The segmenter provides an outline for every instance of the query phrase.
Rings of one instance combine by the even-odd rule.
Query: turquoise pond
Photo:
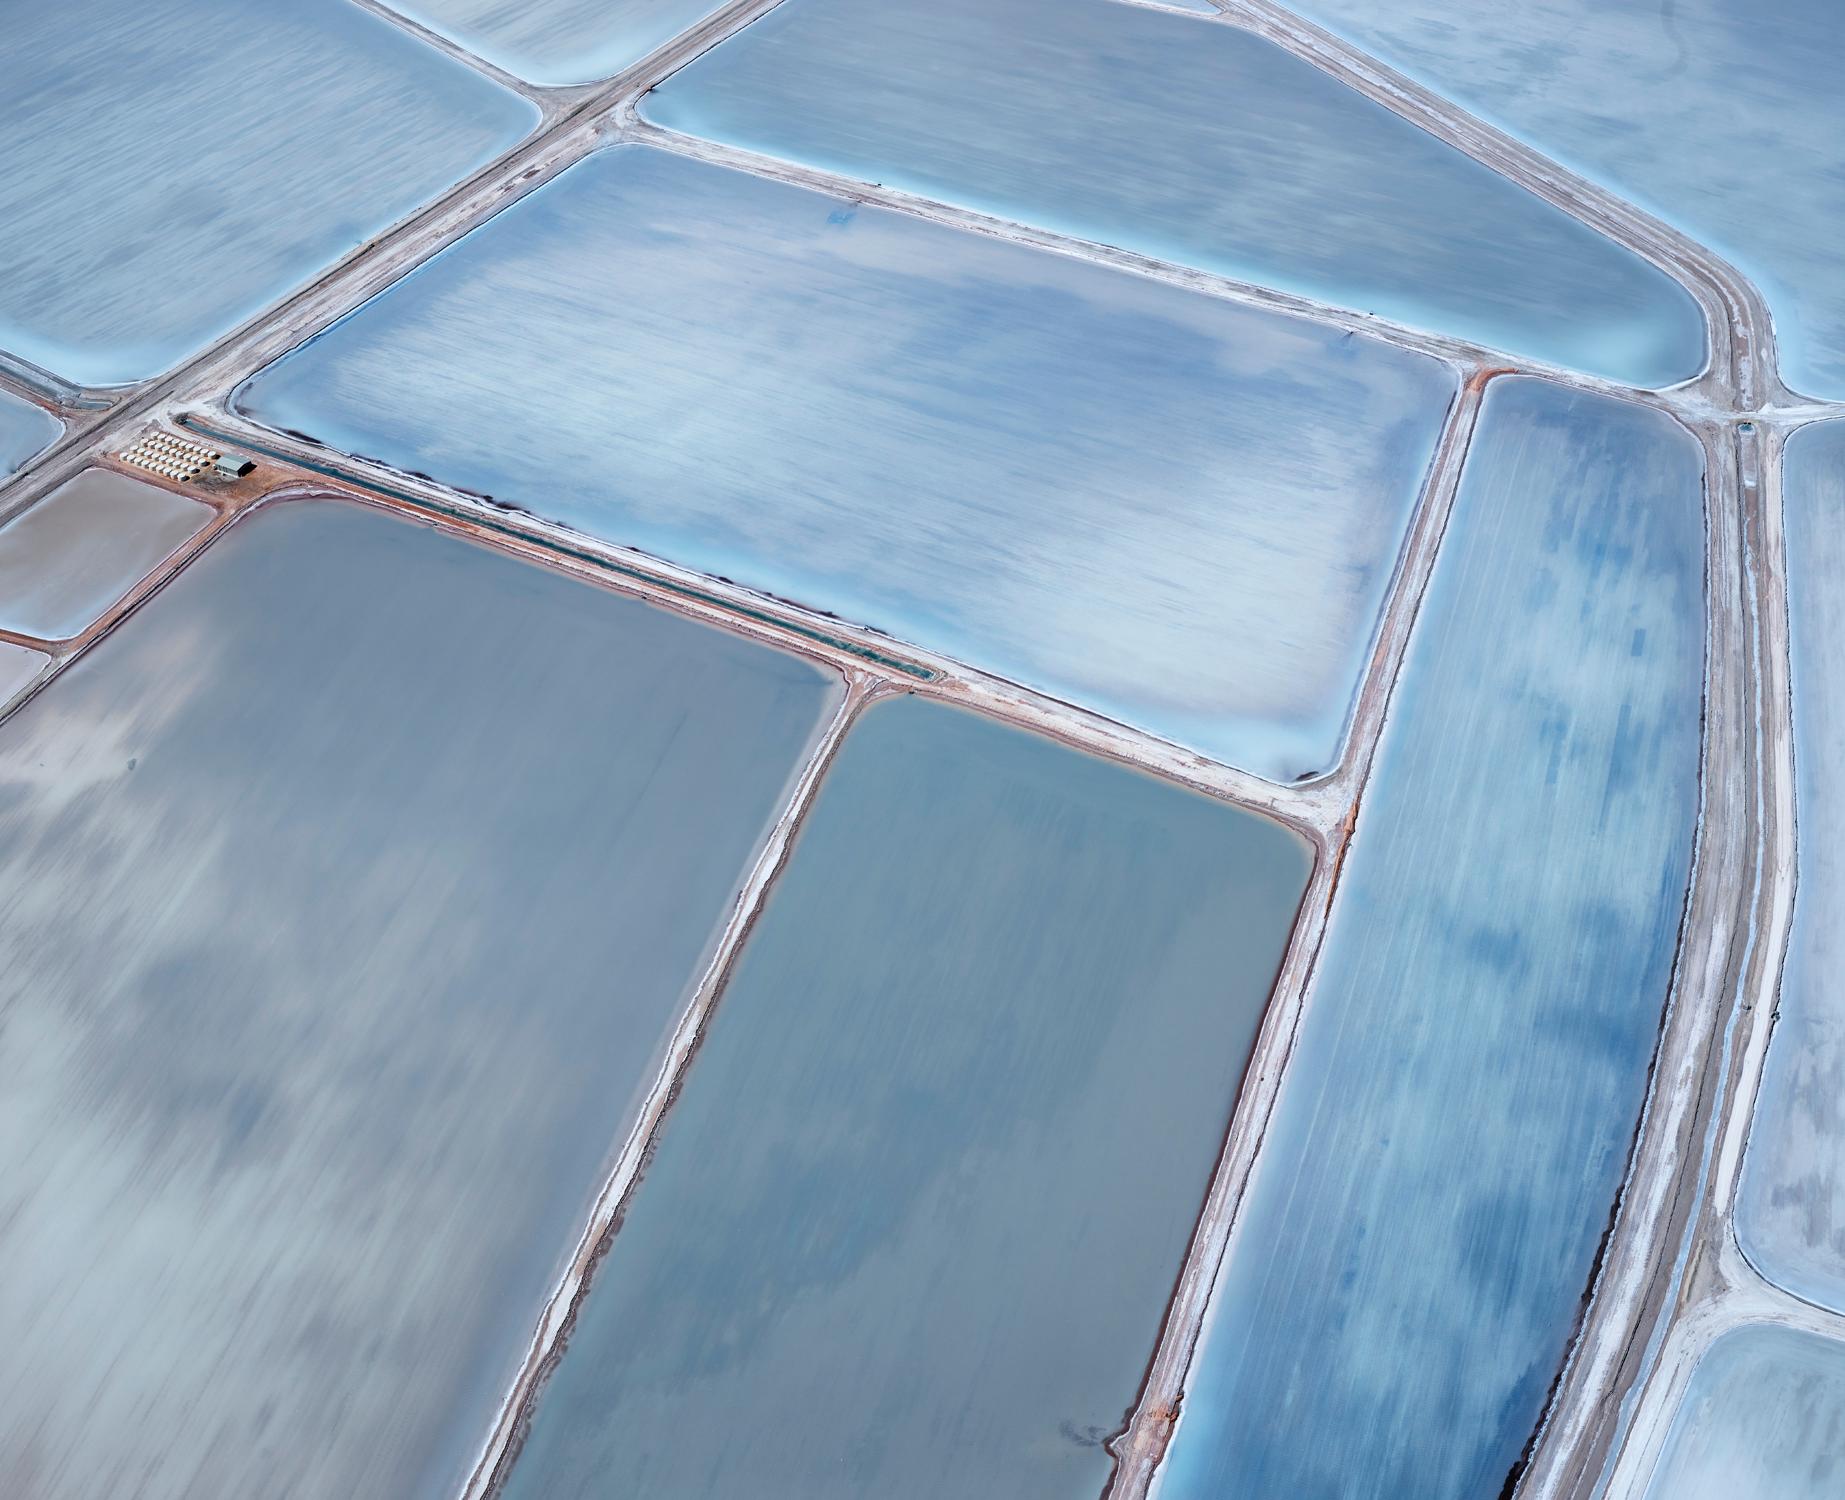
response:
[[[546,0],[0,0],[0,1500],[1843,1500],[1845,1319],[1845,196],[1845,0]]]
[[[1673,962],[1696,825],[1704,638],[1701,448],[1687,432],[1655,411],[1531,380],[1493,383],[1361,809],[1301,1027],[1231,1248],[1158,1492],[1162,1500],[1212,1500],[1221,1495],[1467,1500],[1499,1494],[1534,1429],[1563,1357],[1629,1155]]]
[[[1651,1500],[1835,1500],[1844,1477],[1839,1444],[1845,1429],[1845,1343],[1784,1327],[1748,1325],[1722,1335],[1703,1356],[1693,1373],[1645,1498]]]
[[[112,386],[144,381],[194,354],[521,140],[538,122],[535,107],[346,0],[59,0],[55,5],[9,5],[0,61],[0,216],[0,349],[79,386]]]
[[[1436,362],[1325,327],[641,147],[594,154],[237,391],[237,409],[267,425],[448,484],[983,668],[1281,782],[1335,766],[1353,701],[1454,382]]]
[[[1845,1312],[1845,1126],[1838,1104],[1845,1087],[1845,988],[1840,982],[1845,913],[1845,875],[1837,835],[1845,818],[1841,778],[1845,773],[1845,577],[1845,422],[1832,421],[1797,430],[1787,443],[1783,484],[1798,818],[1797,881],[1793,925],[1779,991],[1779,1013],[1759,1093],[1736,1211],[1737,1233],[1747,1256],[1766,1277],[1808,1301]]]
[[[503,0],[388,0],[390,8],[530,84],[555,87],[587,83],[616,74],[722,7],[720,0]]]
[[[856,0],[788,0],[643,98],[643,116],[674,130],[1291,292],[1638,386],[1664,386],[1697,374],[1706,361],[1705,324],[1692,298],[1658,269],[1310,65],[1243,30],[1110,0],[934,0],[929,5],[863,4]]]
[[[1831,0],[1393,0],[1304,0],[1295,7],[1557,160],[1688,233],[1751,276],[1771,304],[1786,382],[1813,397],[1845,399],[1845,260],[1837,249],[1845,228],[1845,134],[1840,127],[1840,77],[1845,68],[1845,8]]]

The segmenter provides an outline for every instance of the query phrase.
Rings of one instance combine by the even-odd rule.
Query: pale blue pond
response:
[[[725,993],[513,1467],[507,1500],[589,1500],[609,1496],[917,1500],[954,1496],[1057,1500],[1100,1493],[1111,1464],[1099,1441],[1123,1423],[1151,1355],[1310,866],[1304,843],[1266,820],[994,722],[918,699],[874,706],[848,737]]]
[[[4,711],[18,696],[36,680],[51,660],[45,653],[27,648],[8,641],[0,641],[0,713]]]
[[[203,502],[109,470],[94,468],[80,472],[27,510],[0,525],[0,627],[51,641],[76,637],[214,518],[214,510]]]
[[[0,161],[0,348],[79,385],[123,385],[155,375],[188,357],[520,140],[538,121],[533,105],[345,0],[62,0],[6,6],[0,59]]]
[[[1845,422],[1829,422],[1797,431],[1788,441],[1784,466],[1785,528],[1798,827],[1794,922],[1780,988],[1779,1013],[1757,1102],[1736,1215],[1737,1234],[1750,1260],[1770,1279],[1806,1299],[1845,1312],[1845,982],[1845,851],[1845,518]]]
[[[1447,0],[1303,0],[1294,7],[1715,249],[1753,278],[1772,304],[1787,382],[1815,396],[1845,397],[1845,158],[1840,78],[1845,74],[1845,7],[1831,0]]]
[[[1663,386],[1697,374],[1707,357],[1702,317],[1689,295],[1655,268],[1322,72],[1249,33],[1108,0],[937,0],[925,5],[789,0],[644,98],[642,113],[666,127],[1311,297],[1641,386]]]
[[[376,512],[291,501],[236,523],[169,586],[0,726],[0,1362],[0,1466],[9,1500],[252,1500],[454,1500],[655,1059],[838,688],[804,662]]]
[[[1560,1366],[1626,1164],[1672,964],[1696,820],[1703,637],[1700,446],[1660,413],[1536,381],[1493,384],[1379,751],[1296,1045],[1221,1281],[1160,1490],[1162,1500],[1213,1500],[1222,1495],[1318,1500],[1478,1500],[1501,1494]]]
[[[506,72],[540,86],[558,86],[587,83],[618,73],[720,8],[723,0],[389,0],[389,8],[418,22]]]
[[[1724,1334],[1704,1355],[1694,1372],[1646,1497],[1650,1500],[1834,1500],[1845,1491],[1845,1345],[1807,1332],[1757,1324]]]
[[[1331,767],[1454,381],[1438,363],[1323,327],[650,149],[626,146],[591,156],[240,389],[237,408],[267,424],[511,503],[580,530],[876,629],[1082,704],[1279,781]]]
[[[62,423],[50,413],[37,405],[0,388],[0,480],[13,473],[53,443],[63,432]]]

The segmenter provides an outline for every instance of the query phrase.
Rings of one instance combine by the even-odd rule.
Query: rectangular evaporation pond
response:
[[[210,521],[215,513],[208,504],[108,470],[86,469],[0,528],[0,627],[51,641],[76,637]]]
[[[1214,1301],[1159,1494],[1166,1500],[1225,1495],[1470,1500],[1501,1494],[1560,1366],[1626,1164],[1668,986],[1690,864],[1697,807],[1704,620],[1700,445],[1683,429],[1648,409],[1531,380],[1492,385],[1365,797],[1297,1042]]]
[[[1807,1332],[1771,1325],[1750,1325],[1725,1334],[1704,1354],[1694,1371],[1646,1496],[1648,1500],[1838,1500],[1845,1468],[1845,1345]]]
[[[1688,293],[1649,263],[1281,48],[1230,25],[1210,26],[1113,0],[934,0],[929,5],[865,4],[858,0],[788,0],[645,97],[641,113],[665,127],[1324,301],[1640,386],[1663,386],[1697,374],[1707,358],[1703,316]]]
[[[1784,458],[1785,532],[1798,818],[1797,887],[1792,931],[1780,988],[1780,1007],[1752,1127],[1736,1214],[1737,1236],[1746,1255],[1765,1277],[1800,1297],[1845,1312],[1845,1125],[1838,1102],[1845,1091],[1845,986],[1840,980],[1845,953],[1845,785],[1845,547],[1845,422],[1834,421],[1805,428],[1790,437]]]
[[[285,1491],[297,1500],[452,1500],[477,1453],[643,1086],[839,687],[804,662],[371,510],[293,501],[241,520],[131,620],[0,725],[0,1409],[0,1472],[30,1500],[240,1500]]]
[[[1454,381],[1438,363],[1326,328],[662,152],[627,146],[592,155],[238,390],[237,409],[265,424],[531,509],[573,528],[865,625],[1076,702],[1281,782],[1331,768]]]
[[[1124,1421],[1154,1346],[1311,863],[1305,844],[1273,822],[932,701],[906,699],[873,707],[849,735],[739,963],[549,1384],[504,1493],[515,1500],[579,1500],[614,1495],[919,1500],[948,1496],[1065,1497],[1098,1493],[1111,1468],[1101,1440]]]
[[[539,86],[568,86],[607,78],[638,61],[719,9],[724,0],[524,0],[513,6],[504,0],[388,0],[389,8],[417,22],[507,72]]]
[[[25,463],[49,447],[63,433],[62,423],[49,412],[21,397],[0,388],[0,480],[18,471]]]
[[[535,106],[345,0],[59,0],[59,4],[9,6],[0,61],[0,228],[0,347],[79,385],[106,386],[140,381],[179,363],[520,140],[538,121]]]
[[[14,699],[36,680],[50,659],[46,654],[6,641],[0,641],[0,713],[4,712]]]
[[[1333,29],[1477,115],[1531,142],[1539,151],[1685,231],[1748,275],[1771,303],[1781,374],[1801,391],[1835,400],[1845,398],[1845,204],[1845,151],[1841,150],[1839,79],[1845,68],[1845,6],[1831,0],[1542,0],[1303,0],[1289,7]]]

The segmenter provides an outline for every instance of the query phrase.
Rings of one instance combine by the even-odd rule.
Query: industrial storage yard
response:
[[[996,1497],[1090,1500],[1820,1500],[1845,1462],[1845,1004],[1833,992],[1845,537],[1845,16],[1821,0],[914,0],[75,0],[7,14],[0,58],[0,1340],[0,1496],[7,1500]]]

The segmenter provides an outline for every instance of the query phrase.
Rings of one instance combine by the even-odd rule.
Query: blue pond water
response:
[[[1784,485],[1798,825],[1797,882],[1793,927],[1781,981],[1779,1014],[1758,1099],[1736,1214],[1736,1231],[1749,1258],[1767,1277],[1806,1299],[1845,1312],[1845,1124],[1839,1108],[1845,1093],[1845,973],[1845,863],[1840,850],[1845,821],[1845,502],[1845,421],[1807,427],[1791,436],[1785,454]]]
[[[1249,33],[1108,0],[935,0],[930,5],[862,4],[855,0],[789,0],[644,98],[643,114],[668,127],[1305,295],[1641,386],[1662,386],[1698,373],[1706,355],[1703,319],[1689,295],[1655,268],[1318,70]]]
[[[629,146],[587,159],[239,390],[238,409],[270,425],[508,501],[580,530],[855,621],[1083,704],[1280,781],[1331,767],[1453,383],[1437,363],[1333,330],[653,150]]]
[[[1493,384],[1362,808],[1297,1043],[1222,1279],[1159,1493],[1163,1500],[1204,1500],[1227,1494],[1310,1500],[1475,1500],[1497,1495],[1531,1432],[1563,1354],[1627,1158],[1670,971],[1696,819],[1703,633],[1700,447],[1659,413],[1533,381]]]
[[[1755,280],[1771,303],[1788,383],[1815,396],[1845,398],[1845,259],[1837,251],[1845,229],[1845,132],[1841,132],[1840,77],[1845,71],[1845,6],[1825,0],[1481,0],[1303,0],[1294,7],[1720,251]]]
[[[61,422],[43,408],[0,388],[0,480],[13,473],[56,440],[63,430]]]
[[[1755,1325],[1726,1333],[1707,1351],[1695,1369],[1646,1496],[1648,1500],[1835,1500],[1845,1482],[1845,1344],[1785,1327]]]
[[[0,1471],[9,1500],[251,1500],[454,1500],[663,1042],[838,687],[806,663],[390,517],[329,503],[289,502],[236,523],[135,615],[0,725],[0,1379]]]
[[[913,698],[873,707],[850,733],[727,989],[513,1468],[508,1500],[581,1500],[612,1495],[918,1500],[947,1496],[1063,1497],[1098,1494],[1110,1467],[1098,1440],[1121,1423],[1150,1357],[1309,869],[1305,845],[1273,823],[991,721]]]
[[[80,385],[116,385],[151,377],[189,356],[518,141],[538,120],[534,106],[344,0],[59,0],[58,4],[8,6],[0,62],[0,222],[0,348]]]
[[[418,22],[517,77],[538,85],[555,86],[585,83],[614,75],[720,8],[722,0],[389,0],[391,9]]]

